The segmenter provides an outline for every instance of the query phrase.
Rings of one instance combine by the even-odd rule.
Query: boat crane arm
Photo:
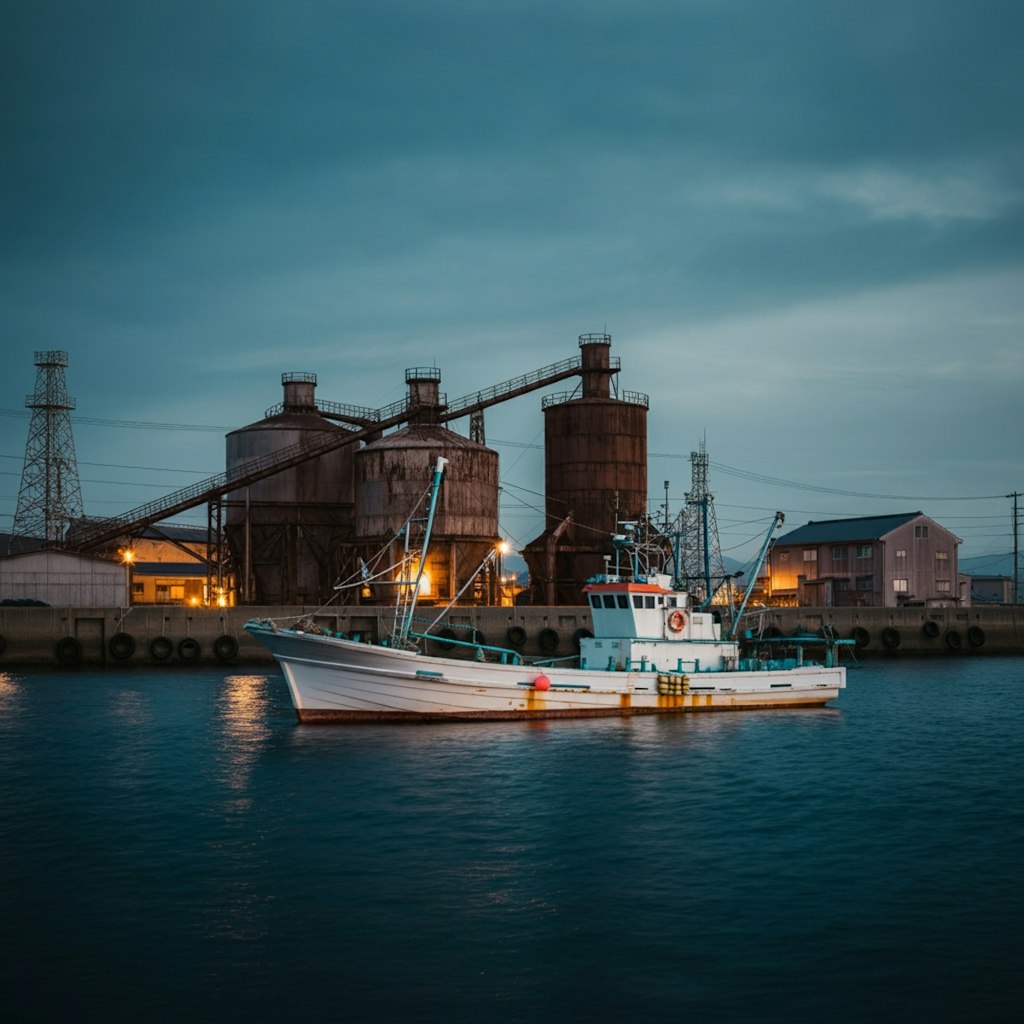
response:
[[[784,524],[784,513],[778,510],[766,535],[752,571],[745,591],[743,600],[733,620],[728,633],[727,639],[734,639],[739,623],[755,585],[771,545],[774,532]]]

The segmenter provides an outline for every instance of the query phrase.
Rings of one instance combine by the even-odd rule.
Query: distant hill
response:
[[[967,575],[1001,576],[1012,578],[1014,574],[1012,551],[1005,554],[992,554],[960,559],[958,563],[959,570]]]

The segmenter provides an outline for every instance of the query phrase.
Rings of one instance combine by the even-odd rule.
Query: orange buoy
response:
[[[550,679],[546,675],[542,674],[534,679],[533,683],[534,689],[541,691],[546,691],[550,689],[551,683]]]

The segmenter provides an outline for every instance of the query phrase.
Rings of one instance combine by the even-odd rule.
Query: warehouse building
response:
[[[772,605],[827,607],[970,606],[970,579],[958,572],[958,547],[962,540],[919,511],[911,513],[811,522],[781,537],[772,548],[769,561],[769,600]]]

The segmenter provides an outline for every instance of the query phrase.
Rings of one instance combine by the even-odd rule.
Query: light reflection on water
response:
[[[267,715],[270,699],[268,692],[268,677],[264,675],[232,675],[225,676],[219,702],[219,718],[223,731],[219,761],[222,770],[220,774],[221,781],[231,789],[240,792],[245,791],[253,768],[271,734],[271,729]]]

